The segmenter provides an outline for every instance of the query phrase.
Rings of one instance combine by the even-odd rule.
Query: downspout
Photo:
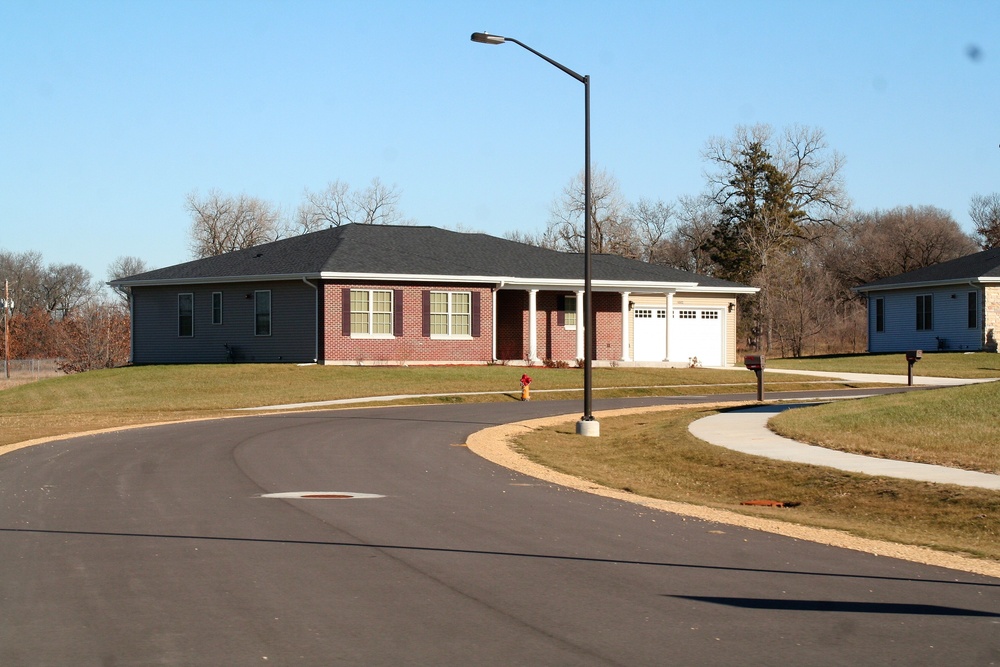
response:
[[[129,362],[130,364],[134,365],[134,351],[135,329],[134,306],[134,299],[132,289],[128,287],[128,302],[129,312],[130,334],[130,339]]]
[[[319,363],[319,336],[320,332],[319,301],[319,291],[318,286],[311,283],[303,276],[302,281],[314,289],[315,296],[314,299],[315,304],[314,311],[315,323],[314,346],[314,363]]]

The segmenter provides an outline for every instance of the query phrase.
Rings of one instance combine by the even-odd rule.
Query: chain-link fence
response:
[[[0,387],[16,384],[20,384],[57,376],[62,374],[59,370],[57,359],[23,359],[6,361],[0,358]]]

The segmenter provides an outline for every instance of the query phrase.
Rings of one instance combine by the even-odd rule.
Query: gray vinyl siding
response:
[[[300,281],[172,286],[133,286],[133,337],[132,346],[133,364],[222,363],[227,362],[226,344],[236,351],[235,361],[250,362],[281,362],[304,363],[316,361],[316,290]],[[255,306],[254,293],[258,290],[271,290],[271,336],[255,336]],[[178,297],[179,293],[192,293],[194,297],[194,336],[178,337]],[[212,324],[213,292],[222,292],[222,324]]]
[[[934,351],[938,349],[938,339],[944,339],[946,350],[982,350],[984,337],[983,320],[983,299],[982,290],[970,285],[900,290],[874,291],[868,292],[868,350],[873,353],[899,352],[911,349]],[[920,295],[932,295],[932,327],[928,330],[916,330],[916,298]],[[977,293],[977,323],[975,328],[968,328],[968,294],[971,290]],[[885,300],[884,331],[876,332],[875,303],[879,297]]]

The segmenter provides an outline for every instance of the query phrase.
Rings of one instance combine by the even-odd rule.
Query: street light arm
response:
[[[539,52],[520,41],[514,38],[500,36],[482,32],[478,32],[471,35],[471,41],[487,44],[502,44],[506,42],[511,42],[518,45],[544,60],[572,77],[582,83],[587,83],[587,77],[581,75],[549,57]]]

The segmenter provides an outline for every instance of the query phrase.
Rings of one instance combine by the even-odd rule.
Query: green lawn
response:
[[[824,405],[785,411],[769,421],[774,431],[791,438],[830,448],[876,457],[936,464],[1000,474],[1000,421],[996,417],[1000,383],[987,383],[846,401],[836,401]]]
[[[777,369],[781,368],[814,371],[849,372],[906,375],[908,366],[904,355],[900,353],[890,354],[838,355],[797,358],[767,358],[766,363],[767,367]],[[1000,377],[1000,354],[983,352],[968,353],[956,352],[925,352],[923,358],[914,365],[914,375],[919,376],[975,378]]]

